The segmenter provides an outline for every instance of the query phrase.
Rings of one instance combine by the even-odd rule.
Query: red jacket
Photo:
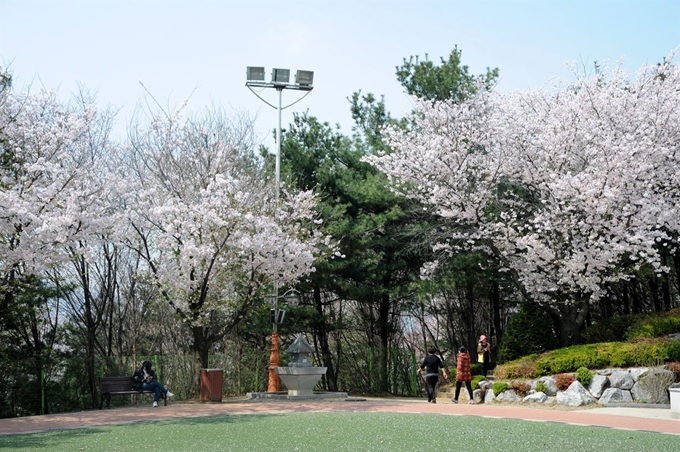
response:
[[[463,382],[468,382],[472,380],[470,365],[470,355],[467,353],[458,353],[457,358],[457,364],[456,381]]]

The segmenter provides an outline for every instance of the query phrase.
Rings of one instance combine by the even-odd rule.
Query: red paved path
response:
[[[220,415],[257,414],[297,412],[320,412],[341,411],[374,412],[432,413],[448,415],[468,415],[499,418],[556,422],[643,431],[659,432],[680,435],[680,419],[643,418],[617,415],[588,413],[588,410],[569,411],[490,404],[471,405],[463,404],[456,405],[449,403],[429,404],[423,400],[393,399],[338,399],[306,401],[272,400],[247,400],[241,398],[225,400],[221,403],[172,402],[166,407],[153,408],[147,405],[141,405],[130,407],[8,419],[0,419],[0,435],[77,428],[111,424],[121,424],[146,420],[153,420]]]

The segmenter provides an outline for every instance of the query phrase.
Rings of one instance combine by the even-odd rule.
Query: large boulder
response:
[[[494,401],[495,399],[496,398],[492,389],[487,389],[484,394],[484,403],[490,403]]]
[[[478,387],[482,390],[485,391],[492,388],[493,383],[487,380],[482,380],[478,383]]]
[[[495,400],[499,402],[521,402],[522,398],[513,390],[509,389],[501,393],[496,396]]]
[[[633,401],[631,396],[630,391],[617,388],[609,388],[604,391],[598,402],[599,404],[622,403],[632,403]]]
[[[558,404],[570,406],[580,406],[595,403],[595,399],[589,394],[579,381],[574,381],[565,392],[559,392],[556,397],[556,401]]]
[[[484,393],[485,391],[481,389],[477,389],[473,391],[473,399],[474,403],[478,404],[484,402]]]
[[[628,371],[635,382],[639,381],[641,377],[642,377],[650,371],[650,369],[645,367],[641,367],[639,368],[632,368],[628,369]]]
[[[596,398],[600,398],[604,390],[608,388],[610,383],[609,379],[605,376],[599,375],[594,375],[588,387],[588,389],[592,395]]]
[[[548,398],[548,397],[545,393],[541,392],[535,392],[535,393],[528,395],[522,400],[523,402],[534,403],[545,403]]]
[[[554,377],[543,377],[538,380],[545,384],[547,388],[546,395],[549,396],[556,396],[559,390],[556,385]]]
[[[668,389],[675,380],[675,372],[660,368],[650,371],[645,375],[635,384],[631,390],[631,394],[634,400],[638,402],[658,404],[668,404],[670,401]]]
[[[641,382],[637,382],[630,391],[633,401],[641,403],[659,403],[652,400],[655,398],[651,392],[646,386],[641,384]]]
[[[620,389],[629,390],[632,388],[635,382],[630,372],[626,371],[613,371],[609,377],[611,387]]]

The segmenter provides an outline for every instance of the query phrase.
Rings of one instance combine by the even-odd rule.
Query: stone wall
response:
[[[579,406],[597,403],[602,404],[625,403],[670,404],[669,388],[680,386],[678,383],[674,383],[678,376],[666,366],[656,368],[607,369],[596,371],[591,381],[586,388],[577,379],[564,391],[560,391],[555,384],[555,376],[545,377],[530,381],[531,389],[526,397],[522,397],[513,390],[509,389],[495,397],[492,388],[492,381],[483,381],[479,383],[480,389],[474,391],[475,403],[508,402],[539,403],[555,403],[570,406]],[[536,387],[541,381],[548,389],[544,392],[536,392]]]

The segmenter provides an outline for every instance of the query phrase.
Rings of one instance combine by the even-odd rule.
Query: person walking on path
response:
[[[157,381],[155,372],[152,369],[152,363],[149,361],[143,361],[141,368],[136,370],[133,375],[136,390],[145,390],[154,391],[154,398],[153,407],[158,407],[158,401],[162,392],[165,396],[166,400],[174,396],[174,394],[164,387],[161,383]]]
[[[482,364],[482,376],[486,377],[488,371],[490,366],[490,357],[491,347],[486,336],[481,334],[477,347],[478,357],[478,362]]]
[[[470,356],[465,346],[461,346],[457,358],[456,385],[454,398],[452,400],[453,403],[457,403],[462,385],[465,384],[469,395],[469,404],[474,404],[473,395],[471,384],[472,377],[471,373]]]
[[[439,357],[435,355],[437,349],[433,346],[428,349],[428,354],[424,359],[417,371],[420,375],[423,369],[426,369],[426,378],[428,398],[428,403],[436,403],[436,388],[439,378],[439,370],[442,369],[444,379],[448,379],[448,375],[443,363]]]

